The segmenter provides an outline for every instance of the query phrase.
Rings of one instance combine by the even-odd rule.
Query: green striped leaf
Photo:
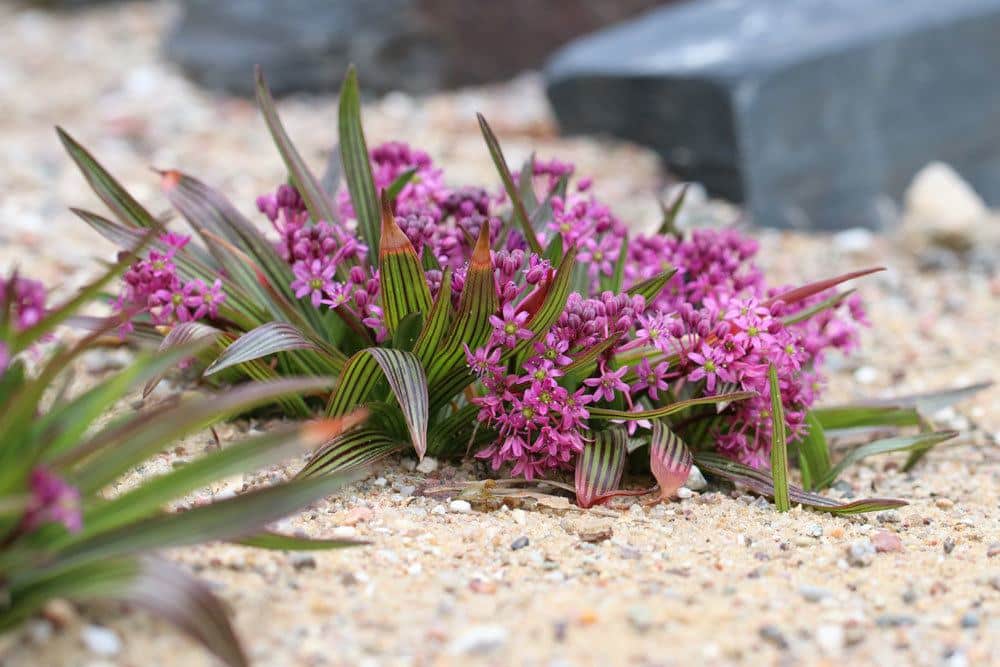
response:
[[[685,182],[669,207],[665,205],[661,202],[661,208],[663,216],[661,224],[659,228],[658,233],[662,235],[672,235],[677,236],[680,232],[676,225],[677,218],[682,208],[688,192],[690,184]]]
[[[670,280],[676,274],[677,269],[672,267],[664,271],[653,277],[635,284],[627,290],[627,294],[631,296],[640,295],[644,297],[647,303],[651,303],[660,293]]]
[[[543,249],[531,224],[530,219],[503,154],[498,140],[482,114],[477,113],[478,121],[492,159],[500,176],[513,208],[513,218],[533,253],[543,254]]]
[[[369,544],[365,541],[341,538],[311,538],[282,534],[269,531],[264,531],[256,534],[238,539],[234,543],[245,546],[270,550],[291,551],[322,551]]]
[[[959,434],[954,431],[939,431],[911,436],[900,436],[878,440],[852,449],[823,476],[817,480],[817,488],[823,488],[833,484],[846,468],[870,456],[878,454],[907,451],[911,453],[924,452],[941,443],[955,437]]]
[[[431,308],[431,297],[422,263],[409,239],[396,222],[388,195],[383,191],[382,200],[381,242],[379,253],[380,278],[381,282],[380,296],[386,327],[390,333],[394,333],[402,319],[414,313],[428,313]]]
[[[390,435],[383,430],[372,428],[361,428],[350,432],[336,438],[317,452],[298,474],[299,477],[312,477],[352,471],[372,463],[396,452],[402,451],[407,447],[407,443]]]
[[[813,409],[812,414],[826,431],[854,428],[870,427],[903,426],[917,426],[922,423],[921,416],[915,408],[888,406],[879,406],[849,405]]]
[[[725,403],[746,399],[757,395],[753,392],[742,391],[712,396],[707,396],[679,401],[662,407],[646,410],[633,412],[604,408],[589,408],[590,417],[596,419],[615,419],[632,420],[655,419],[665,417],[698,405]]]
[[[329,415],[336,416],[347,414],[369,400],[380,379],[385,378],[404,416],[413,446],[419,458],[423,457],[426,451],[429,408],[427,381],[424,370],[416,356],[406,351],[382,348],[368,348],[355,354],[349,359],[339,379],[336,391],[332,395],[327,410]]]
[[[788,463],[786,429],[786,423],[776,368],[772,363],[769,367],[769,383],[770,389],[772,434],[770,456],[772,477],[774,489],[774,501],[778,512],[786,512],[790,510],[790,505],[788,487]]]
[[[488,225],[483,225],[470,262],[456,315],[442,345],[428,367],[428,371],[432,400],[431,411],[436,414],[439,409],[452,400],[455,395],[471,383],[474,378],[466,363],[463,344],[474,350],[487,342],[492,329],[488,318],[497,312],[499,307],[490,254]]]
[[[403,189],[413,178],[417,171],[417,167],[412,167],[399,174],[385,190],[385,194],[390,201],[394,201]]]
[[[846,298],[856,291],[852,289],[837,293],[815,305],[781,319],[787,327],[807,320],[821,312],[835,308],[841,305]]]
[[[773,480],[768,472],[754,469],[711,452],[699,452],[694,454],[694,461],[704,473],[720,477],[741,485],[755,493],[770,498],[774,498],[774,487]],[[844,504],[817,494],[805,491],[793,485],[789,485],[788,490],[790,501],[817,510],[843,515],[882,511],[907,505],[905,500],[883,498],[863,499]]]
[[[270,133],[287,168],[290,180],[303,199],[314,222],[325,221],[334,223],[337,219],[331,203],[332,199],[329,194],[323,191],[322,187],[292,143],[278,115],[274,101],[266,83],[262,69],[258,66],[255,71],[256,79],[256,97],[261,111]]]
[[[84,524],[88,532],[95,533],[111,530],[158,513],[165,504],[227,476],[258,469],[327,443],[332,439],[362,423],[368,416],[363,410],[345,416],[281,428],[262,434],[208,454],[192,462],[152,479],[108,501],[88,507],[84,515]],[[60,547],[58,540],[51,547]]]
[[[439,354],[440,348],[452,319],[452,305],[451,301],[452,289],[452,269],[446,268],[442,276],[442,282],[436,298],[413,349],[414,354],[418,357],[425,368],[431,367],[434,357]]]
[[[692,456],[687,446],[678,435],[672,432],[661,419],[652,420],[652,434],[650,442],[650,470],[658,482],[661,499],[666,500],[673,496],[676,492],[687,480],[692,464]]]
[[[466,404],[454,411],[446,417],[437,419],[428,432],[428,454],[438,458],[457,458],[474,452],[476,448],[494,440],[497,435],[496,431],[478,419],[479,407],[473,404]]]
[[[624,333],[620,333],[606,339],[575,355],[570,363],[562,369],[566,378],[572,382],[579,382],[591,376],[596,368],[598,358],[607,351],[614,347],[623,337]]]
[[[86,494],[95,492],[128,470],[182,437],[202,429],[219,420],[272,402],[283,396],[323,391],[329,387],[330,378],[288,378],[240,386],[207,400],[202,396],[180,401],[168,402],[154,409],[130,415],[110,424],[53,462],[53,467],[67,471],[68,480]]]
[[[343,171],[357,219],[359,230],[364,241],[369,247],[369,257],[379,256],[379,237],[380,221],[379,204],[371,170],[371,165],[362,126],[360,93],[356,70],[352,65],[347,72],[340,93],[338,121],[339,127],[340,149],[343,166]]]
[[[627,430],[620,426],[614,426],[593,433],[593,442],[585,444],[577,459],[575,466],[575,487],[577,504],[585,509],[604,502],[615,494],[620,484],[626,458]]]
[[[121,223],[129,227],[144,229],[157,229],[161,226],[152,215],[121,186],[93,157],[93,156],[61,128],[57,126],[56,130],[61,142],[93,190]]]
[[[804,489],[809,490],[820,488],[816,481],[827,475],[831,467],[828,442],[822,425],[811,411],[806,414],[805,422],[809,432],[798,443],[799,461]]]

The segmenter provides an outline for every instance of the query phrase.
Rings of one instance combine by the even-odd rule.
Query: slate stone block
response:
[[[992,205],[1000,204],[1000,0],[698,0],[652,12],[576,41],[556,54],[547,67],[548,92],[564,132],[606,133],[655,147],[678,176],[703,182],[712,193],[747,204],[757,223],[792,228],[880,227],[914,174],[932,159],[952,164]]]
[[[502,2],[459,0],[182,0],[182,15],[165,41],[166,54],[196,80],[210,87],[252,96],[252,66],[262,64],[274,93],[301,91],[328,92],[337,88],[349,63],[357,64],[365,92],[399,90],[422,95],[442,87],[480,83],[509,77],[525,69],[538,69],[553,51],[573,38],[672,0],[506,0]]]

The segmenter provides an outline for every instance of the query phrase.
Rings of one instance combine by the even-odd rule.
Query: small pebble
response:
[[[813,602],[819,602],[832,594],[829,590],[819,587],[811,585],[804,585],[799,587],[799,592],[806,601]]]
[[[694,494],[692,490],[686,487],[682,486],[675,491],[676,495],[678,499],[684,500],[692,498]]]
[[[759,630],[759,636],[766,641],[783,650],[788,648],[788,642],[784,635],[778,627],[773,625],[764,625]]]
[[[947,510],[954,507],[954,503],[951,499],[943,497],[935,499],[935,504],[938,508]]]
[[[388,484],[388,480],[384,477],[377,477],[373,482],[374,485],[378,487],[386,487]]]
[[[416,465],[416,471],[426,474],[432,473],[438,469],[438,461],[434,457],[426,456]]]
[[[433,507],[430,514],[437,515],[444,515],[447,511],[443,505],[439,504]]]
[[[1000,555],[1000,543],[991,543],[987,549],[987,557],[990,558]]]
[[[815,633],[815,639],[817,644],[824,653],[829,654],[836,654],[841,651],[845,642],[845,633],[841,625],[827,624],[817,626]]]
[[[338,526],[333,529],[332,533],[334,537],[339,538],[351,538],[355,537],[357,533],[357,529],[353,526]]]
[[[97,655],[104,656],[113,656],[119,653],[122,647],[121,641],[117,634],[112,630],[101,626],[93,625],[87,625],[81,631],[81,638],[88,650]]]
[[[516,508],[511,511],[511,516],[515,523],[522,526],[526,525],[527,519],[526,512],[520,508]]]
[[[416,487],[411,485],[404,485],[399,488],[399,494],[404,497],[412,497],[416,490]]]
[[[943,542],[942,549],[945,554],[951,554],[955,548],[956,544],[955,540],[949,536],[945,538]]]
[[[317,564],[315,557],[311,554],[304,552],[293,552],[289,558],[290,562],[294,569],[298,571],[306,569],[315,569]]]
[[[708,484],[700,469],[696,466],[692,465],[685,483],[684,486],[693,491],[701,491],[707,488]]]
[[[883,523],[900,523],[901,519],[899,512],[895,510],[889,510],[887,511],[879,512],[876,517],[878,522]]]
[[[629,608],[627,614],[627,618],[629,623],[635,630],[641,634],[646,632],[652,627],[652,614],[648,608],[642,605],[636,605]]]
[[[474,626],[449,644],[447,652],[452,655],[482,655],[491,653],[501,648],[508,641],[509,631],[504,627],[497,625],[486,625],[482,626]]]
[[[524,536],[520,536],[513,541],[510,546],[511,550],[516,551],[524,548],[528,546],[530,542],[528,537]]]
[[[414,459],[408,457],[401,460],[401,464],[406,471],[411,472],[415,471],[417,466],[417,461]]]
[[[903,546],[901,541],[897,534],[887,530],[879,530],[874,533],[871,539],[871,543],[874,547],[876,552],[883,553],[899,552],[903,551]]]
[[[900,614],[885,614],[876,618],[876,625],[881,628],[895,628],[914,625],[917,621],[913,616]]]
[[[847,549],[847,561],[851,566],[858,567],[867,567],[873,562],[876,554],[876,549],[871,540],[866,538],[853,542]]]
[[[855,380],[860,384],[869,385],[877,381],[878,377],[878,371],[874,368],[870,366],[861,366],[854,373]]]
[[[471,513],[472,509],[470,503],[467,501],[458,499],[452,501],[449,505],[449,510],[454,513],[465,514]]]
[[[810,523],[805,526],[804,532],[806,536],[817,539],[823,536],[823,529],[821,525],[817,523]]]
[[[980,620],[977,614],[973,612],[967,612],[961,617],[960,624],[963,629],[972,629],[978,627],[980,624]]]

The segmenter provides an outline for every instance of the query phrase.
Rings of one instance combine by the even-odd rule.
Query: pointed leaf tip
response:
[[[380,193],[381,215],[380,246],[380,256],[404,252],[408,249],[416,254],[411,242],[396,221],[392,203],[386,190],[382,189]]]
[[[480,269],[490,266],[492,262],[489,237],[490,236],[489,223],[483,223],[473,253],[470,264]]]
[[[176,170],[167,170],[163,171],[157,170],[161,177],[161,188],[165,191],[170,191],[176,188],[180,183],[182,179],[182,173]]]
[[[346,431],[350,430],[366,421],[370,412],[364,407],[342,416],[315,420],[304,425],[302,429],[302,438],[308,446],[319,446],[329,442]]]

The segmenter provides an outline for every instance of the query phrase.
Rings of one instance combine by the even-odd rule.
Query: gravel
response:
[[[679,664],[990,664],[1000,652],[1000,580],[995,573],[1000,551],[1000,386],[955,406],[947,422],[964,425],[963,436],[929,453],[910,473],[901,471],[906,455],[876,456],[846,471],[829,496],[908,498],[895,520],[841,518],[794,509],[785,515],[751,497],[746,504],[721,493],[632,513],[621,499],[587,512],[523,504],[508,511],[454,512],[448,501],[422,496],[424,474],[414,458],[381,462],[370,477],[282,524],[282,532],[330,538],[363,500],[372,515],[351,528],[368,546],[312,554],[317,566],[297,570],[288,555],[221,543],[170,550],[165,556],[197,572],[221,595],[255,665],[575,665],[641,663],[640,655]],[[220,188],[254,221],[253,199],[287,177],[255,108],[245,101],[213,97],[193,87],[160,59],[157,40],[175,5],[152,0],[53,14],[0,4],[0,99],[4,100],[0,140],[0,270],[16,265],[69,294],[115,252],[73,216],[68,205],[103,211],[59,146],[51,127],[60,123],[84,143],[136,196],[158,214],[168,207],[147,167],[179,167]],[[793,232],[756,231],[764,270],[779,284],[794,284],[873,264],[891,269],[854,285],[872,307],[858,354],[832,359],[826,403],[879,399],[1000,378],[1000,277],[959,259],[931,273],[921,271],[918,254],[887,234],[874,234],[867,244]],[[474,110],[486,112],[511,163],[518,164],[533,151],[574,161],[623,220],[646,230],[658,224],[658,198],[667,182],[652,152],[620,142],[557,136],[537,78],[526,77],[510,84],[426,97],[391,95],[366,107],[365,128],[371,144],[393,138],[409,140],[449,166],[447,173],[472,183],[495,183],[494,170],[477,131]],[[0,654],[3,666],[64,665],[213,664],[199,647],[147,614],[122,615],[119,609],[54,603],[42,613],[53,633],[39,644],[27,626],[8,635]],[[335,139],[335,94],[281,100],[281,116],[307,161],[319,168]],[[878,556],[864,548],[866,568],[851,567],[849,546],[889,527],[906,545],[905,551]],[[80,640],[88,625],[109,630],[120,640],[116,655],[94,655]],[[474,465],[440,462],[433,474],[455,485],[478,476]],[[710,199],[684,213],[687,220],[738,216],[739,211]],[[605,522],[606,537],[589,543],[568,527],[587,520]],[[648,632],[637,631],[629,611],[647,606],[654,620]],[[799,592],[808,581],[837,593],[816,603]],[[179,455],[168,451],[142,474],[164,473]],[[192,457],[205,449],[204,434],[179,442]],[[219,436],[227,445],[240,435],[232,425],[223,425]],[[974,603],[978,627],[958,627]],[[916,626],[888,621],[903,608]],[[949,535],[959,544],[948,557],[942,551]],[[295,474],[292,463],[264,473]],[[520,536],[530,540],[525,549],[508,549]],[[81,364],[77,381],[95,382]],[[816,538],[805,534],[810,523],[822,529]],[[133,472],[122,481],[127,489],[138,479]]]

